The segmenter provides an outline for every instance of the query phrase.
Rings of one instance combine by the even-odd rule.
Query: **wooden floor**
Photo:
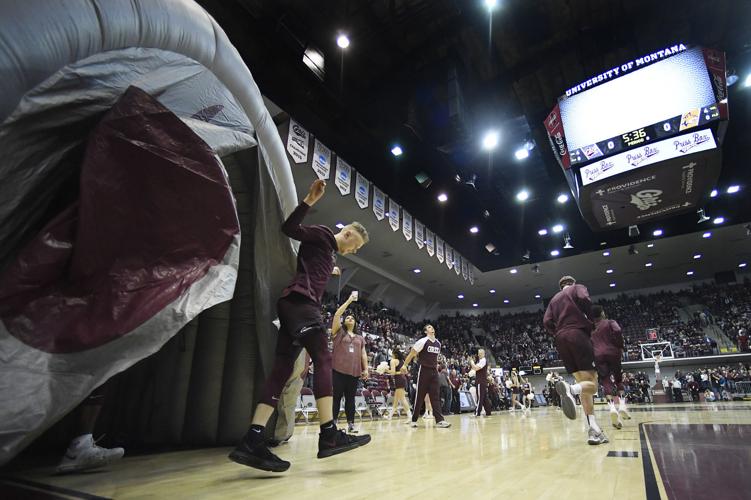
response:
[[[275,450],[283,458],[293,462],[289,471],[281,474],[266,473],[231,463],[227,458],[228,447],[129,457],[105,471],[67,476],[53,476],[49,468],[27,470],[16,475],[20,479],[108,498],[318,498],[323,499],[370,498],[392,499],[429,498],[577,499],[634,499],[681,498],[669,481],[676,483],[674,467],[696,467],[700,446],[690,444],[695,429],[703,429],[712,449],[732,458],[730,468],[702,470],[701,475],[706,484],[729,483],[730,489],[719,496],[717,491],[695,492],[690,498],[736,499],[733,487],[746,488],[751,464],[751,403],[632,406],[632,418],[620,432],[610,427],[607,412],[598,409],[598,419],[610,438],[609,445],[587,446],[582,420],[568,421],[556,409],[534,409],[530,417],[506,413],[478,419],[469,415],[447,417],[453,427],[441,430],[422,420],[416,430],[399,421],[364,421],[361,430],[372,433],[373,441],[365,447],[324,460],[316,460],[318,426],[299,425],[290,443]],[[656,453],[652,429],[661,429],[660,448]],[[609,452],[636,452],[637,456],[608,456]],[[736,429],[732,442],[724,441],[727,429]],[[741,489],[738,498],[748,498],[750,489]],[[682,435],[684,442],[674,442],[673,436]],[[717,424],[693,426],[688,424]]]

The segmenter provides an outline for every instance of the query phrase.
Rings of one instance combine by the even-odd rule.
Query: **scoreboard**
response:
[[[593,230],[616,229],[694,210],[703,203],[718,178],[721,164],[721,145],[728,119],[727,94],[724,53],[715,50],[678,44],[612,68],[567,90],[544,122],[554,152],[584,218]]]

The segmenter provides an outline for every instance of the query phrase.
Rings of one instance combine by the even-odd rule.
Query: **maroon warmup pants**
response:
[[[281,327],[277,338],[276,355],[272,370],[266,382],[260,402],[273,407],[277,406],[282,391],[292,372],[295,361],[304,347],[310,356],[314,365],[314,392],[316,399],[333,396],[332,375],[332,355],[328,348],[328,342],[326,330],[322,322],[320,305],[301,295],[294,293],[280,299],[277,303],[277,309]],[[304,327],[319,324],[321,327],[299,340],[300,345],[294,345],[292,334]]]
[[[412,421],[416,423],[424,404],[425,395],[429,396],[436,423],[443,421],[444,418],[441,412],[441,402],[439,392],[439,379],[436,367],[426,367],[421,365],[418,372],[417,387],[417,392],[416,399],[412,416]]]
[[[598,356],[595,361],[598,374],[599,382],[603,387],[605,394],[613,396],[617,395],[617,391],[622,391],[624,388],[622,382],[622,378],[621,357],[616,355],[610,356]]]
[[[488,397],[488,385],[486,381],[484,383],[479,381],[478,381],[476,386],[477,390],[478,399],[477,406],[475,411],[475,415],[479,417],[483,408],[485,409],[485,413],[487,416],[491,415],[491,410],[492,410],[489,398]]]

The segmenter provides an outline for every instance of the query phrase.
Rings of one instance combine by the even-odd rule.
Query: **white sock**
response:
[[[575,395],[580,395],[582,392],[582,388],[580,384],[579,383],[575,383],[577,384],[570,385],[570,389],[572,394]]]
[[[612,412],[617,412],[616,407],[614,402],[610,401],[609,400],[608,405],[611,413]]]
[[[602,431],[596,421],[594,414],[591,415],[587,415],[586,417],[590,428],[594,430],[594,431],[598,433]]]

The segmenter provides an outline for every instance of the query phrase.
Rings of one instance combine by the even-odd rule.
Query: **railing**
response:
[[[735,388],[734,393],[749,394],[751,394],[751,381],[741,381],[735,383]]]

